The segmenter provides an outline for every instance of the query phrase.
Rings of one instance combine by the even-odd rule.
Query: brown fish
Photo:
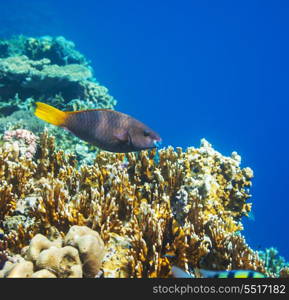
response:
[[[35,115],[39,118],[54,125],[62,127],[66,129],[81,139],[102,149],[108,151],[122,153],[137,151],[158,147],[161,141],[161,139],[159,135],[144,124],[126,114],[112,110],[102,109],[98,109],[70,112],[64,112],[42,102],[36,102],[37,107],[36,108]]]

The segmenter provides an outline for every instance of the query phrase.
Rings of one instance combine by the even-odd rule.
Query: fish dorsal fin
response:
[[[116,112],[115,110],[109,109],[88,109],[86,110],[70,111],[66,111],[65,113],[69,114],[73,114],[85,112],[94,111],[105,111],[112,112]]]

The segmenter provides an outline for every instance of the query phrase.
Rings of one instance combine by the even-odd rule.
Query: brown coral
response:
[[[61,278],[64,277],[82,277],[82,273],[81,264],[78,251],[74,247],[67,246],[60,248],[53,246],[45,250],[41,251],[36,262],[37,268],[42,269],[46,269],[51,271]]]
[[[77,226],[77,228],[72,227],[66,237],[62,240],[59,236],[53,240],[52,232],[57,233],[56,229],[50,231],[50,236],[51,240],[40,234],[35,235],[28,246],[23,248],[21,252],[21,256],[16,256],[18,259],[13,262],[7,261],[3,269],[0,273],[0,277],[22,277],[45,278],[70,278],[91,277],[95,277],[99,271],[100,266],[104,255],[104,246],[103,242],[97,233],[85,226]],[[72,243],[75,247],[71,246]]]
[[[238,232],[243,229],[240,219],[250,211],[251,204],[246,201],[250,196],[247,191],[251,184],[252,172],[250,168],[240,169],[240,156],[235,153],[230,157],[225,157],[213,149],[204,139],[199,149],[191,147],[184,151],[180,148],[174,149],[170,147],[158,151],[158,157],[155,150],[137,153],[121,154],[99,152],[92,167],[84,165],[77,169],[74,157],[54,150],[53,138],[44,133],[41,137],[37,160],[29,162],[25,159],[15,160],[15,166],[10,166],[10,155],[4,151],[1,155],[0,163],[1,177],[6,183],[8,190],[4,191],[8,196],[0,196],[6,208],[4,215],[12,217],[16,201],[33,196],[37,201],[25,214],[26,219],[9,235],[4,226],[5,233],[2,247],[11,252],[18,252],[38,231],[46,236],[53,225],[63,237],[73,225],[86,226],[98,232],[110,251],[120,258],[118,262],[109,254],[104,256],[103,266],[104,276],[139,277],[169,277],[172,263],[186,270],[190,267],[199,267],[222,270],[236,268],[250,269],[264,272],[264,266],[256,253],[250,249]],[[12,179],[10,172],[22,172],[18,182],[14,181],[13,190],[9,190]],[[95,275],[100,266],[99,262],[91,274]],[[86,240],[88,249],[93,238]],[[29,224],[29,218],[34,218],[33,224]],[[125,246],[120,246],[117,241],[122,241]],[[75,240],[72,244],[80,249]]]
[[[89,228],[85,226],[75,226],[77,225],[71,227],[65,238],[65,244],[70,245],[77,248],[80,254],[81,259],[83,263],[83,267],[86,277],[95,277],[99,273],[102,261],[104,254],[104,244],[98,233]]]
[[[281,269],[279,273],[280,277],[283,278],[289,278],[289,267],[285,267]]]

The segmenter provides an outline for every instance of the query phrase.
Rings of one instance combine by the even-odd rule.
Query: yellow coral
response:
[[[52,226],[56,227],[63,238],[73,225],[86,226],[98,232],[105,244],[110,244],[110,250],[120,257],[120,263],[116,263],[112,256],[106,255],[103,262],[104,274],[108,276],[133,277],[168,277],[173,263],[186,270],[190,267],[198,267],[220,269],[240,268],[264,271],[263,265],[257,254],[250,249],[243,238],[236,234],[243,229],[240,219],[250,211],[251,207],[247,200],[250,196],[247,191],[251,184],[252,172],[249,168],[241,169],[239,165],[240,161],[237,154],[233,152],[232,157],[225,157],[213,149],[204,139],[200,148],[189,147],[185,152],[180,147],[175,150],[171,147],[159,150],[157,156],[156,150],[124,154],[116,154],[105,152],[99,152],[92,167],[84,165],[78,169],[73,155],[66,155],[61,151],[55,152],[54,139],[45,133],[41,136],[37,161],[11,158],[5,151],[0,154],[0,178],[7,183],[0,191],[1,206],[5,208],[3,216],[13,216],[16,201],[30,197],[37,199],[35,205],[27,208],[28,212],[26,217],[35,220],[30,224],[27,219],[16,231],[9,233],[3,228],[5,235],[1,246],[12,253],[19,251],[38,232],[47,235]],[[112,237],[114,234],[118,241],[125,240],[129,247],[119,246]],[[94,276],[101,263],[98,263],[91,275]],[[94,237],[86,241],[89,249]],[[12,174],[18,178],[14,180]]]

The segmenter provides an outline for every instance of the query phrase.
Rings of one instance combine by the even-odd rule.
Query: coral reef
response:
[[[93,81],[92,72],[88,67],[78,64],[69,64],[62,66],[51,64],[50,60],[46,58],[39,60],[31,60],[26,56],[14,56],[0,59],[0,83],[1,111],[2,115],[6,116],[17,110],[25,107],[29,109],[34,99],[45,99],[46,102],[67,110],[76,108],[80,109],[84,107],[89,108],[114,108],[115,102],[112,97],[108,96],[106,88]],[[86,99],[78,102],[77,99]]]
[[[63,37],[56,37],[44,36],[39,38],[35,38],[22,36],[16,36],[8,40],[0,40],[0,134],[3,134],[5,130],[26,129],[31,131],[35,134],[40,134],[46,126],[52,134],[56,136],[56,148],[61,142],[61,148],[68,152],[77,153],[77,159],[85,163],[92,163],[93,159],[92,155],[97,149],[86,144],[68,133],[53,126],[45,124],[33,116],[31,112],[34,108],[34,102],[40,100],[64,110],[76,110],[102,108],[113,109],[116,104],[116,100],[109,94],[107,88],[99,84],[93,76],[93,70],[84,56],[76,50],[73,42],[67,40]]]
[[[272,277],[289,277],[289,267],[273,248],[260,252],[254,251],[249,247],[241,233],[243,227],[240,219],[250,213],[251,205],[248,201],[253,171],[249,168],[240,168],[241,158],[235,151],[230,157],[225,157],[214,149],[206,140],[202,139],[200,148],[190,147],[186,149],[168,147],[160,150],[143,151],[138,153],[117,154],[100,151],[95,147],[86,144],[65,131],[43,123],[34,117],[31,111],[36,100],[40,100],[64,110],[75,110],[95,108],[114,108],[116,101],[108,94],[108,90],[96,81],[89,63],[84,56],[75,49],[75,45],[63,37],[44,36],[39,38],[18,36],[8,40],[0,40],[0,277],[66,278],[71,277],[172,277],[171,269],[174,264],[186,271],[197,268],[220,270],[245,269],[258,271]]]
[[[38,134],[44,131],[45,126],[44,122],[41,121],[37,118],[35,118],[34,114],[31,112],[23,110],[19,110],[6,117],[0,117],[0,136],[4,134],[4,132],[8,130],[25,129],[30,131],[34,133],[34,134]]]
[[[24,48],[23,54],[33,60],[40,60],[44,58],[48,58],[52,64],[60,65],[77,64],[85,65],[89,66],[89,63],[83,55],[75,49],[75,44],[71,41],[66,40],[63,36],[56,37],[44,36],[39,38],[35,38],[31,37],[24,40]]]
[[[33,266],[32,262],[27,261],[23,260],[23,261],[15,263],[14,264],[9,262],[6,263],[4,268],[1,272],[0,270],[0,278],[4,278],[2,277],[9,278],[28,278],[32,276],[33,272]]]
[[[95,108],[114,108],[116,101],[95,79],[90,64],[83,55],[76,50],[74,43],[62,37],[45,36],[38,38],[18,36],[0,41],[0,277],[64,278],[73,277],[172,277],[171,269],[174,264],[186,271],[197,268],[220,270],[245,269],[258,271],[272,277],[289,277],[289,266],[273,247],[263,252],[252,251],[241,232],[243,227],[240,219],[250,213],[251,205],[248,201],[253,171],[249,168],[240,168],[241,158],[235,151],[230,157],[225,157],[214,149],[206,140],[202,139],[200,148],[190,147],[186,149],[168,147],[160,150],[143,151],[138,153],[118,154],[104,152],[79,140],[70,134],[53,126],[47,125],[35,118],[31,112],[36,100],[40,100],[64,110],[75,110]]]
[[[202,140],[200,148],[189,147],[185,152],[180,147],[175,150],[171,147],[159,150],[143,151],[139,153],[117,154],[100,151],[97,155],[93,165],[82,165],[78,168],[75,156],[55,150],[54,137],[45,132],[40,137],[38,150],[32,159],[15,157],[4,148],[0,146],[0,179],[2,183],[0,191],[0,227],[4,231],[0,240],[0,249],[9,258],[20,254],[22,249],[31,244],[37,233],[49,237],[51,230],[55,229],[64,241],[65,247],[74,247],[83,263],[92,261],[96,263],[82,269],[83,275],[94,277],[100,268],[104,277],[171,277],[171,265],[176,265],[187,271],[191,268],[198,268],[222,270],[241,269],[250,269],[269,275],[265,268],[265,264],[258,254],[249,247],[240,232],[243,228],[241,218],[250,212],[251,204],[247,202],[253,171],[249,168],[240,168],[240,157],[234,152],[231,157],[225,157],[215,150],[206,140]],[[100,261],[96,262],[94,256],[88,256],[89,249],[94,249],[94,254],[99,253]],[[77,226],[86,226],[90,229],[82,230]],[[98,233],[87,236],[92,230]],[[73,231],[77,236],[69,237]],[[269,274],[274,278],[280,274]],[[45,275],[36,273],[40,277]]]
[[[65,238],[65,244],[70,245],[78,249],[83,265],[84,274],[87,277],[94,277],[99,273],[102,262],[104,255],[104,244],[101,238],[97,232],[87,227],[74,225],[70,229]]]
[[[289,263],[286,263],[284,258],[282,256],[278,255],[278,251],[275,247],[272,247],[268,248],[263,251],[259,251],[258,253],[260,258],[264,261],[265,265],[266,272],[270,275],[268,276],[274,276],[274,274],[280,274],[280,276],[285,277],[289,277]]]
[[[280,270],[279,275],[282,279],[283,278],[289,278],[289,267],[284,267]]]
[[[30,131],[23,129],[16,129],[18,130],[13,130],[5,131],[3,138],[4,143],[3,146],[5,148],[9,151],[9,150],[13,151],[15,156],[24,156],[27,158],[32,158],[36,152],[37,145],[36,140],[37,142],[37,137]]]
[[[14,278],[19,277],[46,278],[70,278],[95,277],[98,275],[104,254],[104,245],[98,233],[84,226],[72,226],[64,239],[62,239],[57,231],[51,228],[50,235],[51,240],[40,234],[35,235],[28,246],[23,248],[20,255],[10,261],[8,259],[3,269],[0,273],[0,277]]]

